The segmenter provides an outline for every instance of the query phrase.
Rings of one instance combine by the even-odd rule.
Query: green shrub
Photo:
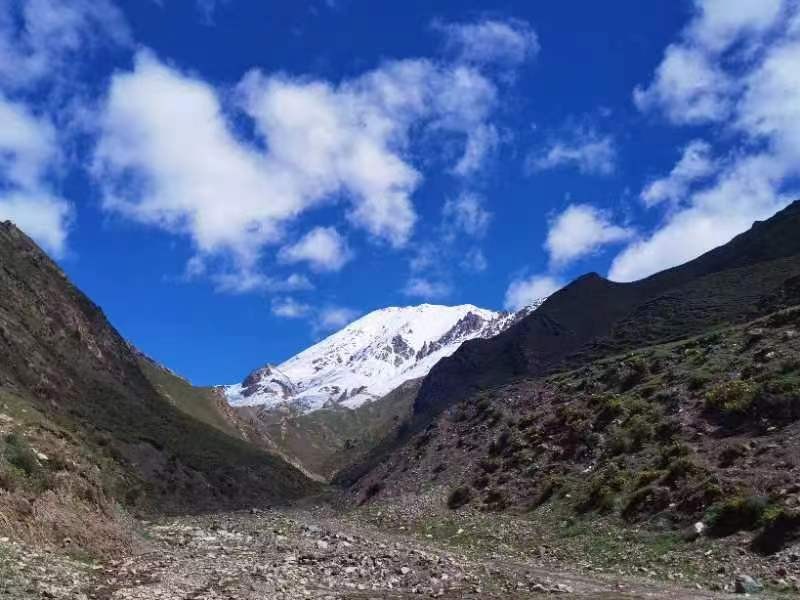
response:
[[[535,497],[531,504],[530,508],[535,509],[549,501],[556,491],[563,486],[563,481],[557,477],[546,477],[540,486]]]
[[[447,505],[449,508],[454,510],[462,507],[469,503],[472,499],[473,495],[471,488],[467,486],[462,486],[453,490],[450,494],[447,501]]]
[[[768,507],[760,519],[764,529],[753,539],[752,549],[761,554],[770,555],[781,550],[790,543],[800,538],[800,512],[795,511],[780,507]]]
[[[634,482],[634,489],[637,490],[647,486],[660,479],[666,474],[666,470],[644,470],[638,474]]]
[[[590,481],[585,497],[576,507],[581,512],[587,512],[591,510],[596,510],[602,512],[610,512],[614,509],[617,495],[623,490],[626,484],[626,479],[625,475],[619,468],[612,464],[596,474]]]
[[[378,495],[381,491],[383,487],[380,482],[375,482],[370,485],[366,490],[364,496],[364,503],[372,499]]]
[[[719,455],[719,466],[725,468],[729,467],[735,464],[743,457],[747,455],[747,448],[742,444],[732,444],[734,445],[729,445],[722,449]]]
[[[744,530],[752,530],[758,527],[769,505],[769,498],[758,496],[737,496],[713,507],[709,512],[707,519],[711,534],[719,537],[723,537]]]
[[[484,474],[479,476],[474,480],[473,485],[474,489],[482,490],[489,486],[490,480],[488,476]]]
[[[758,387],[753,383],[740,380],[735,380],[719,384],[707,393],[705,399],[705,403],[707,408],[720,411],[725,414],[729,414],[734,415],[743,414],[749,411],[758,393]]]
[[[644,444],[652,440],[655,434],[655,430],[651,419],[642,414],[636,414],[629,419],[625,424],[625,428],[628,433],[631,445],[631,449],[638,450],[642,448]]]
[[[703,472],[703,468],[696,463],[689,457],[680,457],[675,459],[672,463],[668,465],[666,472],[661,481],[662,484],[673,488],[678,482],[690,478]]]
[[[483,460],[480,464],[481,469],[485,472],[490,474],[496,472],[500,467],[499,462],[492,460]]]
[[[35,453],[26,440],[21,436],[14,433],[6,435],[4,454],[8,463],[25,473],[26,476],[30,477],[38,474],[43,470]]]
[[[623,509],[622,514],[626,519],[633,519],[638,515],[644,513],[652,514],[661,511],[669,506],[671,498],[670,490],[666,488],[650,485],[637,490],[630,496]]]
[[[490,456],[497,456],[507,449],[512,444],[512,435],[511,430],[505,429],[491,442],[488,450]]]
[[[10,492],[13,492],[20,488],[25,484],[26,476],[24,472],[16,467],[7,463],[0,464],[0,488]]]
[[[495,489],[491,489],[486,493],[485,502],[486,508],[490,510],[500,511],[505,509],[508,504],[507,498],[502,490]]]
[[[603,429],[609,425],[613,420],[621,416],[624,411],[624,400],[622,396],[609,394],[597,394],[590,397],[589,401],[589,405],[595,409],[597,413],[594,425],[596,429]]]
[[[703,374],[698,373],[691,375],[688,381],[688,386],[689,390],[694,391],[698,391],[706,386],[710,381],[710,376]]]
[[[625,391],[629,390],[643,382],[649,371],[647,360],[640,356],[634,356],[626,360],[623,366],[623,373],[620,382],[620,387],[621,391]]]

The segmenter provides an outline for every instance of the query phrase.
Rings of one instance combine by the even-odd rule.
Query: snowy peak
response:
[[[465,340],[495,336],[529,312],[502,313],[476,307],[472,305],[446,306],[424,304],[419,306],[383,308],[365,315],[339,331],[276,367],[268,365],[253,372],[240,384],[223,388],[231,406],[263,405],[268,408],[281,407],[306,412],[327,406],[340,405],[352,408],[383,396],[406,381],[425,376],[438,361],[454,352]]]

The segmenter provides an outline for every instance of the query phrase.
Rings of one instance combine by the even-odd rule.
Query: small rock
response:
[[[735,592],[739,594],[754,594],[763,591],[763,585],[749,575],[738,575],[735,580]]]

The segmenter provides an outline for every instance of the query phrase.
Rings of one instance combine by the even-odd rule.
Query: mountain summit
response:
[[[491,337],[503,331],[535,308],[536,304],[516,313],[496,312],[471,305],[449,306],[423,304],[418,306],[386,308],[369,313],[327,338],[277,366],[267,365],[251,373],[242,383],[224,387],[225,395],[232,406],[264,406],[268,408],[285,407],[301,412],[310,412],[326,406],[353,408],[384,396],[407,381],[425,376],[438,361],[456,351],[465,340]]]

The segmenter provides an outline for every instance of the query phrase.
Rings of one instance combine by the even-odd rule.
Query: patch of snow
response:
[[[470,339],[491,337],[503,331],[536,308],[539,303],[517,313],[502,313],[476,307],[472,305],[444,306],[427,304],[409,307],[390,307],[369,313],[332,335],[277,366],[267,365],[250,374],[242,383],[222,387],[231,406],[263,406],[270,408],[285,405],[300,412],[307,412],[334,405],[355,408],[365,403],[382,397],[406,381],[425,376],[439,360],[454,353],[463,342]]]

